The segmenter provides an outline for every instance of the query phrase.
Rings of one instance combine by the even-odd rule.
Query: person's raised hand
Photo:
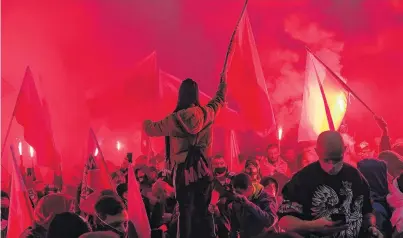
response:
[[[387,133],[388,131],[388,126],[385,120],[381,117],[375,115],[374,118],[377,124],[380,128],[382,131]]]

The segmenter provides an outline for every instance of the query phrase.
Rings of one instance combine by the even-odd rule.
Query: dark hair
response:
[[[99,199],[95,205],[95,209],[100,219],[105,220],[107,215],[111,215],[113,216],[123,212],[125,208],[124,204],[120,201],[114,196],[104,196]]]
[[[56,215],[51,222],[48,229],[47,238],[77,238],[86,233],[92,231],[89,225],[84,219],[77,215],[69,212],[64,212],[66,213],[61,213]]]
[[[271,184],[274,184],[275,185],[276,193],[277,193],[279,189],[279,185],[276,179],[266,176],[268,177],[264,177],[260,182],[261,185],[265,187]]]
[[[274,148],[278,149],[279,148],[277,144],[272,143],[270,144],[266,147],[266,150],[268,150],[272,148]]]
[[[118,185],[116,189],[116,191],[119,196],[119,197],[123,199],[123,194],[128,191],[128,184],[126,183],[122,183]]]
[[[115,196],[116,194],[113,190],[109,189],[105,189],[107,190],[102,190],[100,196]]]
[[[224,159],[224,156],[220,154],[218,154],[214,156],[213,159]]]
[[[244,189],[245,190],[252,185],[252,181],[250,176],[248,174],[244,173],[242,173],[235,175],[232,179],[232,184],[234,188]]]
[[[193,106],[200,106],[199,95],[199,91],[197,82],[189,78],[188,78],[183,81],[182,82],[179,89],[178,98],[177,104],[175,109],[174,112],[177,112],[181,110],[189,108]]]
[[[8,193],[4,192],[6,191],[1,191],[1,198],[5,198],[9,199],[9,197]]]

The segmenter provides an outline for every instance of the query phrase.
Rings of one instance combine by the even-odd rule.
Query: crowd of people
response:
[[[208,150],[211,145],[211,128],[215,115],[225,103],[225,81],[220,84],[217,94],[206,106],[199,106],[197,84],[189,79],[182,83],[179,93],[178,106],[173,114],[158,122],[145,121],[144,131],[151,136],[166,136],[167,156],[159,155],[151,157],[143,154],[133,161],[134,170],[151,230],[151,237],[213,238],[315,237],[403,237],[403,144],[391,145],[386,124],[381,118],[376,119],[383,132],[379,150],[371,150],[364,146],[356,153],[349,152],[341,133],[334,131],[325,131],[320,134],[315,146],[299,150],[295,148],[280,149],[276,142],[241,161],[242,167],[232,171],[228,165],[228,159],[221,155],[209,155]],[[20,237],[60,238],[97,237],[138,237],[136,226],[128,217],[128,196],[131,192],[128,185],[130,161],[127,157],[120,168],[110,175],[116,189],[102,191],[93,205],[95,214],[88,214],[80,210],[81,184],[77,189],[77,197],[71,197],[56,188],[48,188],[44,191],[38,191],[39,201],[34,204],[34,222]],[[6,238],[10,195],[1,191],[1,235]]]

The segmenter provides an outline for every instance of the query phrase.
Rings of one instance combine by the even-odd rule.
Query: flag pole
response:
[[[315,72],[317,81],[319,86],[323,101],[326,113],[326,115],[329,127],[329,130],[334,131],[335,131],[335,128],[333,120],[331,114],[329,106],[327,100],[324,90],[323,86],[319,78],[319,77],[315,64],[312,59],[311,57],[310,59],[313,65]]]
[[[232,51],[232,47],[234,39],[238,29],[238,27],[246,10],[248,2],[248,0],[245,0],[245,2],[242,10],[240,15],[238,19],[234,30],[231,36],[227,51],[224,63],[224,66],[222,71],[222,75],[225,75],[227,70],[228,62],[230,55]],[[222,78],[221,76],[221,80],[224,80],[223,76]]]
[[[326,69],[330,72],[332,76],[336,78],[337,81],[341,84],[343,88],[354,96],[358,101],[362,103],[364,107],[365,107],[375,116],[376,116],[375,112],[359,97],[357,95],[336,73],[334,73],[332,69],[331,69],[318,57],[306,46],[305,45],[306,50],[312,54]]]

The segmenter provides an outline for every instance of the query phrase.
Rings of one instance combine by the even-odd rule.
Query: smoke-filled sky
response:
[[[191,1],[179,0],[163,1],[151,0],[87,1],[73,0],[67,1],[3,0],[1,14],[2,26],[2,77],[15,89],[2,97],[2,140],[5,133],[26,65],[31,66],[40,92],[49,102],[56,142],[65,157],[78,157],[79,151],[84,150],[89,126],[101,122],[91,121],[87,110],[86,99],[96,92],[128,78],[137,62],[155,50],[158,56],[158,64],[163,70],[180,78],[191,77],[200,83],[203,90],[211,94],[215,91],[229,39],[243,4],[241,0],[219,0]],[[389,124],[392,136],[402,136],[403,129],[400,110],[403,106],[401,98],[403,87],[400,82],[403,66],[403,0],[249,0],[248,11],[277,120],[288,132],[299,122],[306,55],[305,46],[309,47],[333,69],[347,79],[348,83],[365,102],[377,113],[385,118]],[[359,138],[370,140],[380,133],[371,115],[353,98],[346,117],[350,133]],[[13,139],[22,131],[15,129]]]

